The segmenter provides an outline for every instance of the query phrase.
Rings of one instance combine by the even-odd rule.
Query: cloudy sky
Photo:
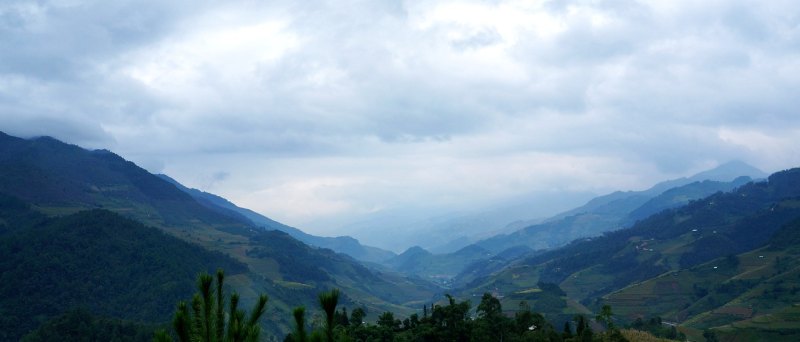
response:
[[[747,1],[421,1],[173,1],[3,0],[0,11],[0,131],[24,137],[48,135],[89,148],[107,148],[152,171],[169,174],[186,185],[223,195],[236,203],[314,233],[333,234],[337,226],[372,213],[407,208],[426,208],[431,211],[468,210],[527,195],[641,189],[663,179],[687,175],[736,158],[769,172],[800,165],[800,2],[793,0]]]

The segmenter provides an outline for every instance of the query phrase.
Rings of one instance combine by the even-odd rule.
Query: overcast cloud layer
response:
[[[48,135],[89,148],[108,148],[154,172],[165,172],[187,185],[223,195],[241,205],[314,233],[333,234],[339,224],[376,212],[410,207],[440,211],[473,209],[531,193],[592,192],[644,188],[660,180],[685,175],[737,158],[769,172],[800,165],[800,2],[795,0],[747,1],[297,1],[28,1],[4,0],[0,6],[0,130],[25,137]]]

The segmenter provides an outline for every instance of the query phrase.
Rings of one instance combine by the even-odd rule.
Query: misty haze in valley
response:
[[[8,0],[0,8],[0,341],[287,341],[291,342],[444,341],[575,341],[800,341],[800,78],[800,3],[793,1],[645,1],[641,0],[425,1],[175,1]]]

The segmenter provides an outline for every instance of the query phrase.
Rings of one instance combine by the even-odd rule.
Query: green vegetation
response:
[[[383,264],[399,272],[424,278],[444,286],[450,286],[452,279],[467,268],[474,263],[483,261],[488,259],[494,254],[487,250],[475,245],[470,245],[452,253],[435,255],[417,246],[410,248],[403,253],[391,259],[385,261]]]
[[[635,342],[669,342],[674,340],[663,338],[657,337],[650,333],[649,332],[631,329],[624,329],[620,331],[624,338],[630,341]],[[680,341],[685,341],[685,339],[681,339]]]
[[[429,282],[388,272],[381,273],[370,270],[351,258],[326,249],[303,244],[282,232],[261,230],[252,221],[264,217],[254,217],[252,212],[243,213],[204,196],[196,199],[173,184],[108,151],[90,151],[49,138],[22,139],[0,134],[0,192],[11,196],[0,195],[0,213],[9,212],[0,219],[0,237],[19,240],[16,245],[26,246],[29,238],[44,240],[37,244],[35,249],[24,247],[0,251],[5,256],[11,255],[11,260],[23,260],[23,266],[43,262],[26,260],[38,258],[38,249],[45,249],[55,238],[48,237],[48,231],[21,233],[44,220],[53,220],[95,209],[107,210],[161,230],[159,238],[172,239],[176,237],[197,250],[230,256],[226,260],[238,264],[206,264],[201,268],[195,267],[195,258],[188,255],[159,252],[154,260],[129,257],[125,262],[118,262],[115,248],[104,246],[101,238],[91,245],[109,255],[109,260],[99,255],[87,263],[87,271],[105,265],[96,274],[125,274],[130,267],[135,273],[102,283],[90,273],[82,271],[84,264],[62,265],[61,261],[74,262],[72,255],[48,258],[47,266],[58,271],[42,275],[49,282],[58,282],[63,276],[66,283],[78,287],[81,294],[91,288],[96,292],[68,299],[54,290],[57,286],[37,287],[31,293],[46,292],[29,307],[17,310],[17,304],[4,305],[9,302],[20,302],[19,295],[0,299],[0,328],[8,326],[0,335],[14,333],[14,339],[73,306],[84,305],[92,314],[146,321],[162,321],[172,311],[168,304],[155,304],[151,296],[142,297],[146,303],[134,307],[134,297],[127,297],[115,314],[95,307],[98,294],[108,294],[110,290],[127,283],[139,286],[136,277],[148,278],[146,270],[149,266],[158,274],[169,274],[171,268],[158,266],[164,263],[187,266],[172,274],[181,279],[192,278],[197,272],[210,271],[221,265],[231,272],[227,283],[238,290],[242,301],[248,305],[257,301],[258,293],[266,291],[272,295],[269,314],[278,318],[264,323],[264,330],[274,334],[287,333],[291,327],[291,320],[286,319],[295,305],[313,305],[319,290],[336,287],[347,291],[349,297],[341,298],[344,303],[356,302],[375,312],[389,310],[407,314],[412,310],[406,305],[429,299],[440,289]],[[184,297],[194,291],[191,282],[162,279],[151,286],[118,291],[124,295],[132,291],[151,292],[165,291],[167,297],[165,303]],[[26,277],[21,266],[11,272],[5,272],[0,275],[12,279],[11,284],[23,284],[24,291],[46,280],[35,278],[44,270],[34,268],[34,277]],[[63,239],[55,250],[64,253],[71,249],[82,249],[93,240]],[[356,240],[335,238],[323,240],[336,249],[358,247]],[[158,306],[158,319],[141,311]],[[85,276],[92,283],[82,283],[77,276]],[[56,298],[66,300],[63,304],[51,305]],[[25,212],[14,212],[19,204],[25,208]],[[380,251],[363,251],[378,256]],[[135,233],[129,242],[138,240]],[[11,267],[4,259],[0,264]]]
[[[361,308],[354,309],[348,318],[346,309],[330,311],[336,307],[324,297],[328,299],[332,292],[320,294],[320,304],[326,313],[326,322],[321,329],[313,331],[310,337],[306,337],[306,331],[303,308],[295,309],[296,329],[284,340],[297,342],[321,340],[330,341],[517,341],[626,341],[612,323],[607,325],[606,331],[595,333],[589,326],[589,321],[582,315],[575,316],[576,330],[572,329],[570,324],[566,324],[564,331],[559,332],[540,314],[527,310],[517,312],[512,318],[505,315],[500,301],[488,293],[484,294],[473,315],[470,301],[458,301],[447,294],[445,303],[432,305],[430,310],[425,306],[421,317],[416,313],[401,321],[393,312],[383,312],[374,324],[362,323],[364,312]],[[604,318],[610,321],[613,315],[609,307]]]
[[[90,151],[47,137],[25,140],[0,133],[0,172],[3,176],[0,186],[0,192],[15,196],[43,208],[51,213],[63,212],[62,208],[71,208],[67,213],[93,208],[102,208],[111,210],[153,225],[181,225],[192,221],[231,227],[245,223],[240,220],[208,210],[176,187],[117,155],[105,150]]]
[[[83,309],[75,309],[67,312],[44,323],[39,327],[20,340],[26,342],[40,342],[59,341],[63,342],[94,341],[144,342],[152,340],[154,331],[158,328],[154,325],[137,323],[123,320],[98,317]]]
[[[4,216],[6,222],[18,221],[0,237],[0,340],[16,340],[45,322],[71,309],[82,308],[101,316],[147,322],[164,322],[170,315],[172,303],[192,292],[191,279],[199,272],[225,267],[235,274],[247,271],[244,265],[221,254],[212,252],[169,236],[158,230],[104,210],[91,210],[59,218],[18,219]],[[38,217],[31,209],[17,208],[26,215],[16,217]]]
[[[686,335],[678,331],[675,325],[665,324],[660,317],[654,317],[646,320],[638,318],[628,327],[631,329],[646,332],[655,337],[674,340],[686,341]]]
[[[455,295],[440,303],[425,305],[443,290],[427,281],[390,271],[370,269],[347,256],[299,242],[284,232],[257,229],[253,219],[276,225],[208,194],[194,194],[152,175],[108,151],[88,151],[47,138],[24,140],[0,134],[0,269],[0,340],[70,340],[69,336],[85,335],[100,339],[136,340],[169,320],[172,303],[193,293],[194,287],[187,279],[223,266],[230,272],[225,281],[241,295],[224,302],[221,278],[212,292],[212,279],[205,277],[198,298],[180,308],[176,338],[202,334],[204,339],[225,340],[233,330],[235,339],[251,338],[259,328],[267,335],[290,335],[296,341],[437,340],[599,340],[622,339],[617,329],[628,324],[662,337],[729,340],[734,336],[756,339],[797,340],[799,319],[795,305],[800,300],[800,169],[773,174],[767,182],[745,184],[731,193],[719,193],[645,218],[648,212],[673,207],[724,184],[696,183],[661,194],[616,193],[589,204],[584,212],[572,212],[544,225],[558,231],[560,240],[601,227],[620,227],[637,214],[643,217],[630,228],[576,241],[560,249],[535,251],[538,232],[526,230],[511,239],[530,242],[528,247],[503,251],[475,245],[443,257],[415,249],[390,261],[395,269],[437,280]],[[271,294],[270,309],[255,309],[270,318],[256,324],[235,309],[242,303],[259,305],[261,291]],[[335,239],[324,242],[352,246],[354,241]],[[665,321],[654,325],[644,317],[664,317]],[[478,306],[456,298],[481,299]],[[323,292],[332,288],[341,288],[343,293]]]
[[[679,326],[677,330],[692,331],[691,339],[702,338],[702,331],[707,328],[721,337],[750,319],[772,315],[800,300],[800,227],[800,188],[800,170],[795,169],[773,174],[767,182],[745,184],[731,193],[718,193],[682,207],[662,212],[640,221],[631,228],[607,233],[600,237],[575,241],[563,248],[544,252],[512,263],[504,268],[495,268],[494,274],[474,279],[462,293],[493,291],[510,298],[535,294],[533,284],[540,282],[556,283],[566,292],[567,306],[579,311],[582,304],[600,312],[603,304],[609,304],[620,311],[622,322],[632,323],[636,318],[660,316]],[[779,329],[771,332],[777,334],[792,334],[791,330]],[[762,328],[748,327],[748,331],[766,331]],[[547,318],[556,319],[552,312]]]
[[[797,326],[790,317],[782,314],[800,300],[800,254],[796,245],[784,243],[797,233],[797,221],[793,221],[779,230],[768,246],[735,256],[728,255],[688,269],[668,273],[610,294],[605,299],[625,316],[631,318],[655,315],[666,317],[675,324],[680,323],[683,327],[701,330],[710,330],[721,336],[741,333],[749,336],[794,335],[793,327]],[[772,321],[779,322],[793,322],[785,324],[758,324]]]
[[[534,266],[540,280],[561,284],[569,295],[578,294],[562,284],[571,278],[599,275],[601,282],[592,282],[592,293],[585,293],[576,299],[596,298],[633,283],[657,276],[671,269],[690,267],[722,256],[744,252],[764,245],[778,228],[795,218],[800,217],[800,208],[793,205],[793,201],[783,196],[788,195],[784,189],[792,180],[782,173],[771,176],[769,183],[750,183],[731,193],[719,193],[677,209],[660,213],[639,222],[631,228],[607,233],[600,237],[576,241],[565,247],[537,255],[517,263],[517,267]],[[796,178],[799,170],[790,172]],[[602,275],[612,275],[606,279],[602,279]]]
[[[224,306],[225,298],[223,290],[224,273],[220,268],[216,274],[216,287],[213,282],[214,278],[208,274],[201,274],[197,281],[198,291],[191,300],[191,312],[186,302],[180,302],[173,318],[173,326],[174,332],[180,342],[258,342],[261,331],[259,320],[265,312],[268,297],[262,293],[248,317],[245,311],[238,309],[239,297],[235,292],[231,295],[227,315]],[[155,341],[162,342],[172,341],[173,339],[165,330],[159,330],[155,336]]]
[[[378,275],[346,256],[329,250],[310,247],[279,231],[255,231],[246,236],[231,234],[205,227],[177,230],[178,239],[161,230],[149,227],[105,210],[88,210],[62,217],[48,217],[36,211],[28,204],[12,197],[0,195],[0,277],[4,281],[0,286],[0,341],[15,340],[43,323],[69,309],[82,306],[92,313],[104,317],[121,318],[144,322],[165,322],[174,308],[168,304],[193,292],[194,285],[183,280],[192,278],[198,273],[224,267],[232,274],[227,283],[239,291],[242,301],[249,305],[257,300],[258,292],[266,291],[273,295],[270,310],[277,319],[264,322],[263,328],[271,334],[287,333],[291,327],[290,315],[292,306],[312,304],[321,288],[340,287],[347,289],[350,297],[341,298],[344,303],[363,305],[372,311],[391,310],[407,315],[412,310],[402,305],[413,299],[430,298],[437,289],[431,284],[386,273]],[[70,287],[75,291],[58,291]],[[388,304],[387,299],[399,304]]]

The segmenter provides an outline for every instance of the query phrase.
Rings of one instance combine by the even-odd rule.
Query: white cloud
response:
[[[417,206],[442,211],[474,208],[532,191],[604,191],[645,187],[664,178],[688,174],[730,159],[742,159],[770,171],[800,163],[796,147],[800,81],[800,28],[797,24],[800,5],[795,1],[422,1],[380,2],[355,0],[298,2],[8,1],[0,9],[0,126],[10,134],[53,136],[90,147],[107,147],[156,171],[164,171],[187,184],[221,194],[288,223],[330,232],[332,222],[343,222],[374,211]]]

